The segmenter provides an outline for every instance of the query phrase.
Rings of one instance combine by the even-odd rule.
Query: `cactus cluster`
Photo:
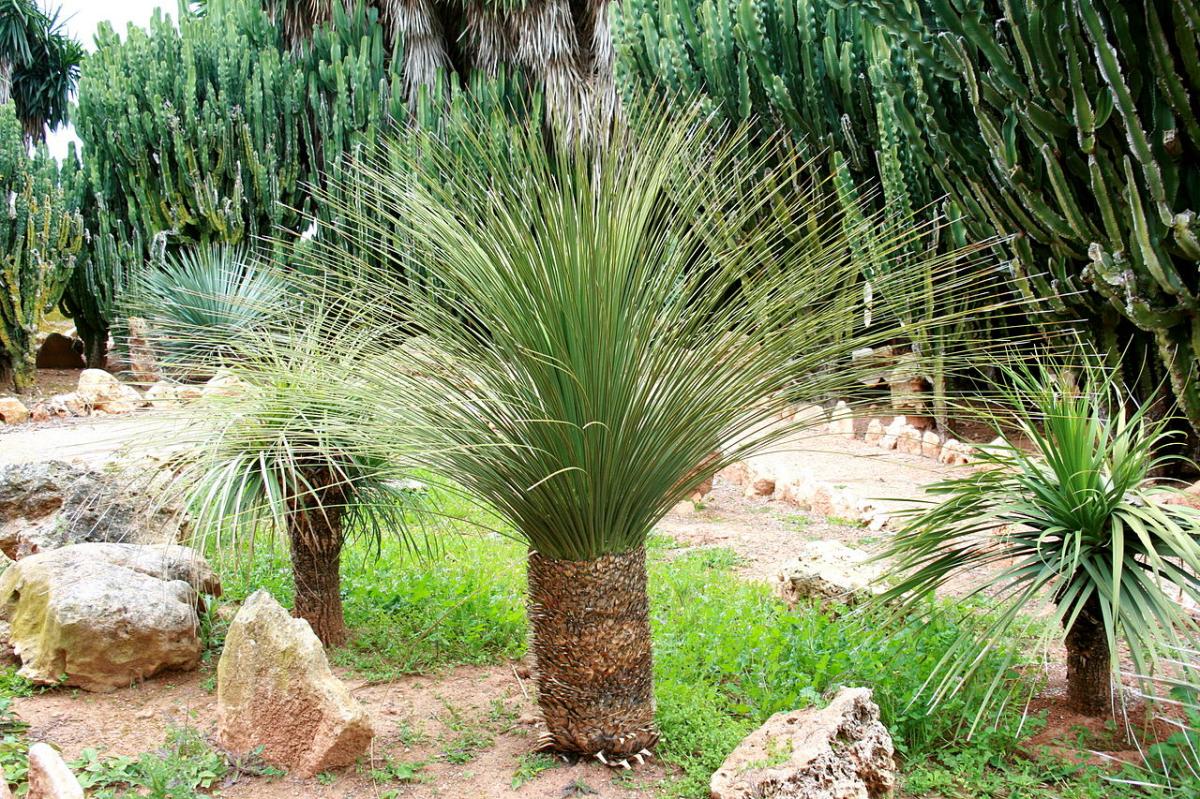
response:
[[[935,174],[926,167],[923,137],[912,134],[912,117],[932,110],[933,97],[946,82],[938,75],[931,80],[912,51],[902,47],[852,5],[838,0],[626,0],[615,14],[613,23],[618,91],[628,101],[652,91],[674,101],[697,102],[731,123],[757,125],[763,141],[783,139],[812,158],[819,176],[833,175],[832,190],[862,268],[863,290],[874,296],[887,289],[887,273],[902,261],[967,242],[969,221],[956,201],[947,200]],[[954,328],[906,342],[917,356],[920,372],[934,385],[939,421],[944,421],[947,343],[969,346],[978,332],[965,329],[960,314],[944,305],[950,294],[930,289],[925,299],[911,298],[905,311],[915,320],[955,319]],[[868,239],[878,225],[924,231],[907,249],[878,258]],[[970,298],[982,306],[994,297]],[[969,231],[984,239],[987,231]],[[927,324],[913,328],[933,332]]]
[[[897,47],[908,50],[926,79],[954,89],[943,96],[966,113],[951,115],[934,109],[903,120],[907,136],[922,141],[923,162],[972,217],[1011,239],[1011,265],[1018,285],[1040,308],[1094,337],[1098,349],[1135,366],[1129,384],[1147,397],[1165,378],[1180,408],[1200,433],[1200,268],[1200,227],[1195,219],[1200,200],[1200,3],[1195,0],[1091,0],[931,2],[919,5],[908,0],[859,0],[854,4],[869,23],[889,31]],[[902,85],[906,104],[917,101]]]
[[[27,150],[22,128],[10,104],[0,105],[0,196],[4,204],[0,209],[0,379],[10,379],[19,392],[33,388],[35,379],[36,339],[44,315],[57,302],[74,267],[76,257],[82,245],[82,219],[69,209],[66,194],[60,181],[58,166],[42,146],[31,155]]]
[[[403,72],[406,62],[400,42],[390,43],[389,30],[372,4],[334,4],[327,19],[293,46],[282,29],[255,0],[208,0],[202,14],[184,14],[177,25],[157,12],[146,31],[131,26],[123,39],[106,26],[98,33],[96,54],[86,63],[80,82],[77,128],[85,147],[84,178],[75,192],[88,222],[88,247],[62,301],[63,310],[75,318],[92,364],[102,363],[109,330],[119,318],[121,290],[131,272],[168,253],[203,243],[270,245],[278,257],[289,258],[314,217],[330,222],[320,193],[341,173],[347,160],[371,151],[381,135],[405,123],[446,130],[462,115],[482,112],[499,121],[530,108],[531,97],[520,81],[478,74],[466,81],[444,73],[410,99]],[[357,247],[352,257],[372,258],[376,254]],[[326,238],[337,226],[325,224],[319,229]],[[345,236],[344,247],[362,240],[360,236]]]

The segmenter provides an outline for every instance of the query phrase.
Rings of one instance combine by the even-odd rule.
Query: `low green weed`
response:
[[[85,750],[79,760],[69,764],[89,796],[95,799],[111,799],[139,797],[146,799],[201,799],[210,795],[211,791],[230,770],[224,756],[217,752],[199,732],[189,727],[175,727],[169,729],[166,744],[161,750],[143,754],[139,757],[103,757],[94,749]]]
[[[18,719],[12,708],[12,697],[8,695],[0,695],[0,767],[3,771],[4,777],[17,792],[25,785],[27,774],[28,741],[26,735],[29,725]]]
[[[551,755],[543,753],[529,753],[522,756],[514,773],[511,782],[512,789],[516,790],[534,779],[543,772],[553,768],[558,764],[557,759]]]

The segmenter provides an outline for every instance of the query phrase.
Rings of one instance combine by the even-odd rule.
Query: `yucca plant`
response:
[[[347,406],[325,388],[327,373],[308,367],[315,360],[335,370],[342,380],[351,380],[365,349],[351,331],[332,342],[326,335],[330,325],[310,324],[264,334],[240,335],[205,327],[195,330],[196,351],[212,347],[210,336],[215,334],[230,355],[223,390],[182,410],[169,428],[153,425],[154,447],[170,446],[176,478],[166,498],[185,500],[198,532],[222,551],[253,554],[261,536],[285,535],[292,565],[295,615],[306,620],[325,646],[341,645],[347,638],[340,588],[340,558],[347,539],[356,534],[377,542],[383,535],[396,535],[415,548],[419,541],[412,531],[426,501],[407,486],[400,456],[393,450],[387,459],[373,457],[358,447],[357,427],[371,414],[370,404]]]
[[[151,265],[135,275],[127,302],[127,316],[143,317],[153,332],[155,353],[169,372],[188,377],[207,377],[230,359],[235,342],[261,331],[266,320],[277,314],[288,298],[286,281],[277,272],[262,266],[245,247],[216,244],[208,244],[170,256],[160,265]]]
[[[1152,674],[1166,645],[1176,646],[1194,636],[1198,628],[1179,600],[1200,601],[1200,513],[1184,505],[1164,504],[1172,489],[1155,484],[1150,476],[1173,457],[1165,454],[1169,436],[1163,420],[1154,420],[1145,406],[1128,410],[1113,373],[1087,360],[1076,379],[1072,370],[1051,367],[1001,367],[1008,387],[1003,396],[1021,445],[998,443],[978,449],[978,471],[929,486],[929,506],[906,512],[903,527],[881,558],[895,558],[897,581],[879,600],[910,608],[957,576],[971,573],[975,595],[988,595],[997,610],[983,640],[996,641],[1024,624],[1025,615],[1046,602],[1052,605],[1050,616],[1066,647],[1068,700],[1079,711],[1097,716],[1113,710],[1113,677],[1121,644],[1139,673]],[[979,644],[974,638],[961,641],[948,655],[934,699],[948,694],[979,659]],[[1001,420],[992,418],[998,434]]]
[[[313,250],[336,287],[320,299],[336,312],[339,328],[391,329],[399,317],[420,337],[360,365],[352,381],[326,380],[326,389],[373,407],[370,419],[357,427],[364,450],[387,452],[401,434],[432,469],[490,505],[528,545],[529,613],[546,747],[620,763],[644,753],[656,743],[644,544],[649,531],[672,506],[724,465],[779,442],[810,420],[780,422],[781,409],[841,393],[856,382],[851,350],[890,339],[898,327],[879,298],[870,328],[862,328],[861,293],[845,290],[858,273],[843,226],[795,157],[776,160],[768,171],[765,152],[747,146],[748,130],[722,130],[699,113],[668,115],[658,108],[632,109],[638,127],[617,123],[605,147],[549,145],[537,129],[517,132],[504,148],[486,131],[465,132],[454,146],[434,136],[412,135],[346,171],[339,196],[371,199],[337,207],[347,229],[372,233],[383,265],[346,260],[341,249]],[[967,268],[960,254],[939,264],[960,278],[938,284],[964,291],[980,271]],[[909,289],[899,269],[889,289],[897,300]],[[905,241],[878,241],[878,253],[905,247]],[[322,284],[304,292],[316,301]]]

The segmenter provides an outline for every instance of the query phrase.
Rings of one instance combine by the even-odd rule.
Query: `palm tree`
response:
[[[1078,711],[1095,715],[1112,712],[1112,682],[1118,645],[1124,644],[1138,674],[1153,674],[1163,648],[1185,645],[1198,629],[1178,598],[1200,602],[1200,513],[1186,506],[1162,503],[1173,492],[1150,482],[1149,476],[1171,459],[1157,455],[1169,441],[1165,420],[1153,421],[1144,407],[1127,414],[1111,374],[1094,365],[1085,366],[1083,385],[1078,389],[1065,377],[1067,370],[1047,367],[1040,372],[1010,365],[1002,369],[1011,386],[1003,401],[1030,451],[1009,444],[986,447],[979,452],[980,471],[931,486],[929,507],[914,509],[882,558],[896,558],[899,581],[879,599],[909,608],[957,576],[970,573],[975,595],[987,592],[998,609],[982,640],[995,642],[1023,623],[1022,614],[1047,601],[1053,604],[1052,618],[1066,648],[1068,699]],[[950,693],[989,645],[967,636],[947,656],[935,699]]]
[[[13,101],[29,141],[42,141],[47,127],[55,127],[67,121],[69,99],[77,81],[83,56],[82,46],[65,33],[59,10],[49,13],[41,11],[32,0],[0,0],[0,105]]]
[[[11,99],[12,82],[15,69],[28,63],[32,58],[33,42],[36,38],[40,13],[30,0],[0,0],[0,104],[7,104]]]
[[[155,290],[166,291],[171,276],[183,282],[152,321],[151,334],[156,349],[170,353],[169,366],[185,374],[218,374],[222,388],[181,411],[168,430],[152,424],[152,446],[171,448],[177,477],[167,499],[182,499],[192,511],[197,530],[235,553],[254,549],[260,533],[285,534],[292,565],[295,615],[308,621],[325,646],[338,646],[347,639],[340,587],[340,556],[350,535],[362,535],[374,540],[391,533],[415,546],[410,517],[424,502],[405,486],[395,451],[383,460],[356,450],[354,428],[370,414],[370,405],[348,407],[323,388],[331,377],[312,368],[311,363],[325,364],[344,381],[358,366],[364,349],[352,330],[331,339],[332,323],[315,323],[311,307],[299,314],[305,323],[286,328],[272,324],[290,305],[283,276],[230,253],[235,249],[209,249],[181,259],[174,270],[148,280]],[[143,288],[133,294],[145,302],[166,296]]]
[[[478,130],[454,148],[431,134],[393,143],[346,176],[336,214],[381,247],[381,266],[346,261],[339,250],[314,250],[324,279],[340,286],[324,298],[365,329],[387,329],[402,317],[421,338],[361,366],[342,391],[345,403],[370,405],[370,420],[356,428],[364,451],[388,452],[399,429],[432,469],[488,503],[528,546],[529,615],[547,747],[615,762],[639,756],[656,743],[644,542],[658,520],[699,483],[737,459],[781,441],[808,420],[780,423],[782,408],[848,391],[857,378],[849,353],[899,334],[882,300],[865,330],[860,293],[850,290],[859,267],[850,254],[846,229],[794,157],[767,171],[764,151],[747,148],[747,130],[719,130],[696,112],[680,115],[642,108],[637,132],[618,122],[608,147],[549,147],[538,130],[517,132],[504,147]],[[935,284],[967,291],[972,271],[958,259],[893,273],[892,299],[925,280],[931,268],[961,275]],[[878,241],[883,256],[906,242]],[[434,276],[414,284],[413,274]]]

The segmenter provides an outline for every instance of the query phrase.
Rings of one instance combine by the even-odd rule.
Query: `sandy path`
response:
[[[126,416],[92,417],[18,426],[0,426],[0,466],[50,460],[62,460],[96,467],[110,461],[133,442],[148,446],[152,445],[157,431],[166,429],[171,423],[165,414],[140,413]]]

